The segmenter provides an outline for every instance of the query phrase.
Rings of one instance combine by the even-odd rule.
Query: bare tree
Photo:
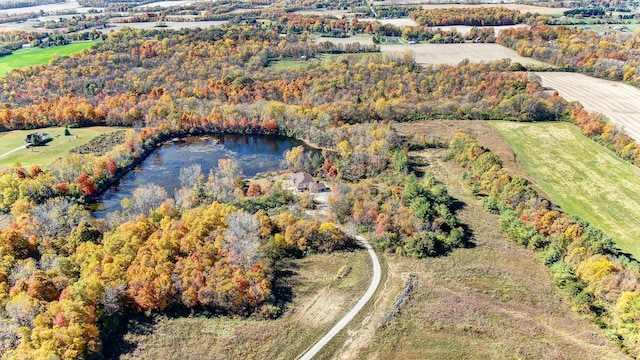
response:
[[[181,168],[179,174],[179,179],[180,183],[183,188],[191,189],[196,183],[201,183],[204,177],[203,175],[202,168],[200,164],[193,164],[186,167]]]
[[[10,350],[15,349],[18,345],[20,341],[20,334],[19,329],[20,325],[17,320],[13,319],[0,319],[0,353],[5,354]]]
[[[79,204],[76,204],[65,198],[59,197],[47,200],[44,204],[37,205],[31,210],[31,214],[36,220],[41,225],[38,230],[38,235],[43,237],[48,236],[54,238],[66,236],[79,224],[84,221],[89,221],[91,218],[90,213]]]
[[[138,213],[147,215],[154,209],[160,206],[164,200],[168,199],[168,193],[164,188],[156,184],[152,183],[136,188],[133,193],[133,201],[138,212]]]
[[[231,213],[227,217],[227,222],[228,226],[225,235],[225,249],[229,252],[229,256],[236,265],[244,267],[246,270],[262,256],[262,251],[260,250],[259,231],[259,223],[257,219],[249,213],[239,211]]]

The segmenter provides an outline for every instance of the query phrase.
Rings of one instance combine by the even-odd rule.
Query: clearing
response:
[[[176,318],[162,317],[151,323],[140,323],[134,322],[129,325],[130,331],[125,334],[120,343],[111,344],[107,352],[108,356],[128,359],[294,359],[301,355],[327,332],[356,302],[365,291],[371,279],[371,262],[366,250],[359,249],[354,251],[312,255],[302,259],[286,260],[281,271],[281,283],[276,290],[282,293],[291,300],[285,313],[277,320],[260,320],[225,317],[186,317]]]
[[[70,128],[71,136],[64,136],[64,127],[59,127],[45,128],[33,130],[19,130],[0,133],[0,169],[11,166],[18,162],[24,166],[29,166],[34,164],[41,165],[47,165],[52,163],[59,158],[68,155],[69,150],[88,142],[99,135],[114,132],[123,128],[99,126],[97,127],[75,128]],[[49,134],[54,140],[45,145],[28,148],[24,147],[24,139],[26,135],[35,132],[44,132]]]
[[[70,44],[66,45],[43,49],[39,48],[31,48],[18,50],[9,55],[0,58],[0,76],[4,76],[10,71],[14,69],[41,64],[45,64],[49,62],[54,55],[61,56],[68,56],[74,53],[82,51],[89,48],[95,44],[95,41],[78,41]]]
[[[523,165],[552,201],[560,205],[566,213],[579,216],[612,237],[620,249],[633,255],[636,259],[640,258],[640,224],[637,217],[640,212],[640,169],[620,159],[607,149],[582,135],[580,129],[570,123],[534,123],[492,122],[491,126],[498,131],[510,145]]]
[[[626,133],[637,141],[640,141],[640,89],[623,83],[600,79],[577,73],[551,72],[538,72],[543,86],[557,90],[560,96],[570,101],[579,101],[587,111],[600,113],[608,117],[610,121],[622,127]]]
[[[549,64],[530,58],[523,57],[517,54],[517,52],[497,44],[473,43],[463,43],[459,44],[424,44],[402,45],[384,45],[380,46],[382,52],[387,54],[402,55],[407,52],[412,54],[417,63],[422,64],[447,64],[456,65],[466,59],[473,63],[494,61],[509,58],[512,63],[518,62],[526,66],[530,66],[549,67]]]
[[[379,328],[368,347],[364,346],[358,358],[365,359],[514,359],[518,358],[541,359],[584,359],[587,353],[591,359],[623,359],[627,358],[604,335],[598,327],[571,310],[570,301],[561,291],[552,285],[552,277],[548,269],[537,260],[534,253],[508,240],[499,229],[498,215],[484,213],[479,199],[474,197],[462,179],[462,170],[457,164],[441,160],[446,150],[431,149],[411,154],[421,170],[434,172],[436,178],[446,184],[450,194],[464,204],[456,213],[472,234],[473,247],[455,250],[447,256],[417,260],[389,255],[385,256],[389,269],[389,277],[413,273],[417,275],[412,294],[401,309],[399,315],[384,328]],[[482,141],[492,141],[491,145],[506,148],[504,141],[484,122],[460,122],[453,120],[398,124],[401,133],[431,135],[431,130],[440,127],[448,134],[452,128],[474,132],[483,132]],[[423,133],[425,123],[429,131]]]

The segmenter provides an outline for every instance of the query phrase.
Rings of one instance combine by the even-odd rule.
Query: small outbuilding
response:
[[[38,146],[43,145],[53,140],[51,136],[49,134],[41,132],[35,132],[37,133],[32,133],[27,135],[24,140],[28,147],[29,146]]]

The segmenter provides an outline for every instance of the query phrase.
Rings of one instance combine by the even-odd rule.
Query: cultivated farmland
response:
[[[534,59],[520,56],[514,51],[505,47],[495,44],[462,43],[464,44],[426,44],[404,45],[382,45],[380,50],[384,53],[398,55],[402,55],[407,52],[411,53],[419,64],[447,64],[456,65],[468,58],[471,62],[487,62],[509,58],[513,63],[518,62],[526,66],[549,66],[549,65]]]
[[[576,73],[552,72],[541,72],[537,74],[541,77],[543,86],[557,90],[562,97],[570,101],[579,101],[587,111],[605,114],[613,123],[623,127],[626,133],[640,142],[640,89],[618,82],[600,79]]]
[[[619,247],[624,251],[630,253],[636,258],[640,258],[640,224],[637,217],[640,212],[640,170],[617,157],[610,151],[582,135],[580,129],[569,123],[530,123],[496,122],[491,124],[504,138],[516,153],[518,158],[544,192],[568,214],[579,216],[611,236]]]

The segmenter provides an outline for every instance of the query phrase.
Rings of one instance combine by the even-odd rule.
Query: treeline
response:
[[[515,50],[522,56],[530,57],[557,65],[564,69],[580,72],[606,79],[618,81],[627,81],[637,86],[640,82],[640,73],[637,69],[640,65],[640,33],[617,32],[603,35],[593,31],[564,27],[552,27],[540,24],[529,29],[506,29],[500,32],[497,43]]]
[[[502,7],[475,7],[473,8],[445,8],[420,10],[412,12],[409,16],[420,25],[425,26],[445,26],[458,25],[481,26],[494,26],[511,25],[523,23],[526,18],[520,11],[512,10]]]
[[[612,123],[604,116],[600,114],[589,113],[580,106],[578,106],[571,111],[571,119],[581,128],[584,135],[603,145],[612,151],[621,158],[637,166],[640,166],[640,144],[628,135],[625,134],[622,128]]]
[[[496,155],[481,147],[477,141],[467,134],[459,133],[451,140],[449,157],[466,168],[465,178],[475,193],[484,197],[483,204],[487,211],[500,214],[500,226],[509,238],[537,252],[541,261],[551,269],[555,284],[564,290],[572,298],[574,310],[591,318],[611,334],[610,338],[617,342],[626,351],[635,355],[639,354],[640,324],[640,265],[634,260],[619,252],[613,241],[599,230],[594,228],[582,220],[568,215],[537,194],[524,178],[510,175],[504,168]]]
[[[564,11],[563,14],[565,16],[571,16],[576,17],[574,16],[579,15],[583,17],[595,17],[604,16],[605,12],[604,8],[600,7],[593,7],[589,8],[584,8],[572,9]]]
[[[315,45],[308,37],[283,37],[247,26],[197,30],[125,30],[110,34],[106,41],[87,54],[58,60],[55,64],[15,70],[0,80],[3,91],[0,95],[0,130],[6,130],[69,124],[84,125],[93,124],[161,126],[170,130],[234,128],[241,132],[255,127],[272,128],[274,123],[285,134],[294,135],[306,126],[298,126],[317,118],[320,129],[336,124],[388,120],[402,121],[426,118],[502,119],[527,121],[552,120],[566,115],[569,107],[561,98],[544,95],[538,82],[523,73],[511,73],[509,62],[420,67],[409,57],[398,58],[379,56],[331,59],[324,64],[317,62],[282,72],[267,66],[272,60],[305,57],[312,58],[323,52],[333,52],[330,44]]]

